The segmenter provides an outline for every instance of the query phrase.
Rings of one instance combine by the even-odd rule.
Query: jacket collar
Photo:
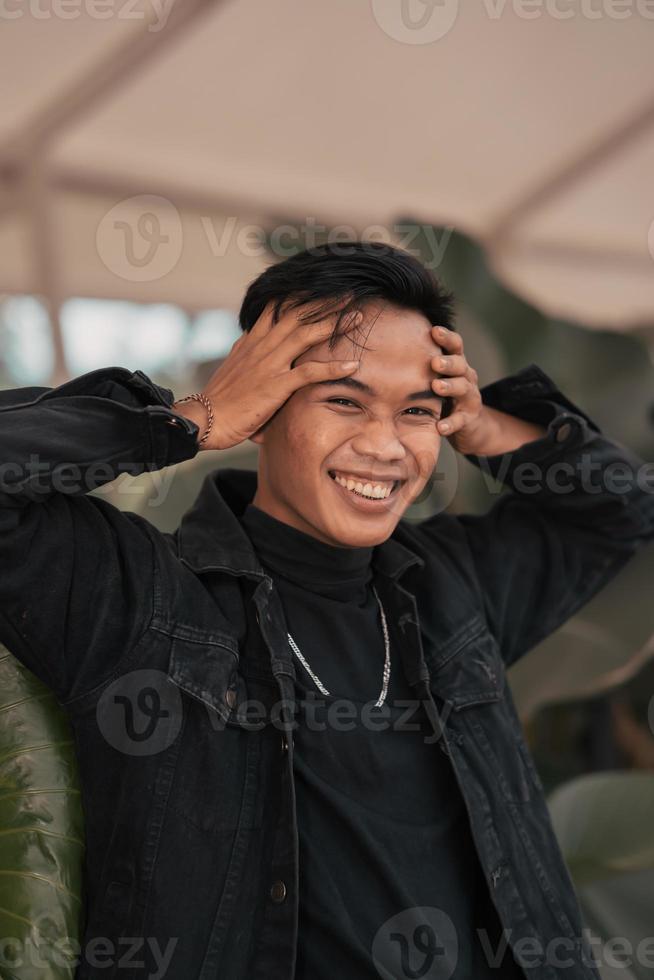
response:
[[[183,561],[196,572],[218,570],[264,578],[264,573],[249,539],[238,519],[255,496],[257,484],[257,471],[231,468],[213,471],[206,476],[195,502],[183,517],[177,532],[179,554]],[[372,562],[374,569],[395,580],[414,564],[424,567],[424,560],[392,536],[374,548]]]

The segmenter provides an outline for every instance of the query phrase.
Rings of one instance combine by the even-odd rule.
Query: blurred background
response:
[[[611,436],[654,460],[654,1],[630,0],[368,0],[115,0],[3,0],[0,17],[0,388],[52,386],[98,367],[118,365],[143,371],[179,396],[200,389],[239,335],[237,313],[245,288],[267,265],[323,240],[390,240],[417,255],[457,296],[457,324],[482,385],[535,361]],[[654,613],[654,552],[650,547],[578,615],[513,669],[509,677],[588,923],[605,940],[621,935],[636,942],[654,934]],[[256,448],[249,444],[135,480],[124,477],[99,492],[123,509],[138,511],[163,530],[173,530],[209,471],[222,466],[256,467]],[[438,509],[481,510],[492,502],[478,470],[445,449],[437,475],[406,519],[417,520]],[[604,977],[652,975],[637,957],[625,968],[603,963]]]

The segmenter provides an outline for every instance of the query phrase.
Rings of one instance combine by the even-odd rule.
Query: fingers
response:
[[[459,410],[457,410],[446,418],[439,421],[437,426],[440,433],[450,436],[455,433],[473,421],[476,413]]]
[[[332,359],[327,361],[307,361],[287,372],[287,379],[291,386],[290,390],[294,391],[305,385],[335,378],[348,376],[354,373],[359,367],[359,360],[344,361]]]
[[[241,350],[245,344],[248,336],[248,332],[244,332],[241,336],[236,339],[232,345],[229,353],[231,354],[238,350]]]
[[[460,376],[444,379],[433,379],[432,386],[438,394],[446,396],[451,396],[458,399],[462,399],[478,401],[480,397],[477,386],[466,376]]]
[[[261,314],[254,325],[248,333],[251,338],[258,341],[267,335],[273,325],[272,318],[274,304],[271,300],[265,307]]]
[[[327,340],[333,331],[334,325],[328,320],[304,324],[300,323],[294,314],[289,314],[287,318],[283,318],[261,341],[257,348],[259,355],[271,357],[271,364],[278,368],[286,367],[308,349]]]
[[[463,375],[475,386],[478,382],[478,375],[476,370],[469,365],[464,353],[462,336],[455,331],[440,327],[432,327],[432,333],[434,340],[447,352],[433,357],[431,363],[434,371],[446,374]]]
[[[469,367],[465,356],[461,354],[453,355],[437,355],[431,359],[431,365],[434,371],[449,375],[466,375]]]
[[[463,339],[461,335],[453,330],[438,326],[432,327],[432,336],[438,345],[444,348],[449,352],[458,354],[463,352]]]
[[[308,313],[309,309],[305,306],[283,310],[280,318],[274,327],[274,335],[278,343],[285,341],[288,337],[293,335],[299,330],[305,331],[305,335],[310,333],[312,327],[314,329],[320,327],[333,330],[334,325],[333,320],[329,317],[313,323],[302,323],[301,316]]]
[[[284,314],[270,335],[270,342],[280,346],[284,344],[289,346],[284,349],[290,351],[291,357],[296,357],[305,350],[314,345],[320,343],[330,337],[336,326],[336,313],[333,313],[321,320],[314,322],[303,323],[300,319],[302,308]],[[339,334],[348,332],[358,326],[363,321],[363,315],[360,311],[352,310],[342,320]]]
[[[462,336],[455,331],[436,326],[432,330],[432,338],[443,349],[443,353],[434,356],[431,360],[431,366],[434,372],[442,376],[431,381],[432,387],[441,396],[453,399],[455,410],[444,419],[439,420],[437,427],[440,433],[449,437],[473,423],[478,418],[482,400],[478,385],[478,376],[476,370],[469,365],[464,353]]]
[[[290,359],[298,356],[311,347],[321,343],[332,335],[334,328],[334,323],[328,319],[316,323],[296,324],[287,335],[280,340],[280,349],[283,345],[285,359],[289,353]]]
[[[334,324],[327,320],[312,324],[300,324],[289,334],[271,354],[272,363],[281,368],[292,366],[300,356],[313,348],[325,343],[333,332]],[[343,353],[350,353],[350,349],[340,352],[342,357]],[[273,337],[270,342],[275,342]]]

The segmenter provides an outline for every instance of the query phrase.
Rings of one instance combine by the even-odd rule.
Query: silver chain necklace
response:
[[[384,665],[382,689],[379,697],[374,706],[381,707],[385,700],[387,693],[391,667],[389,635],[385,613],[380,599],[373,584],[372,589],[379,606],[385,646],[385,661]],[[300,650],[297,644],[289,632],[287,634],[289,643],[292,649],[315,683],[322,694],[329,696],[330,692],[325,687],[317,676],[310,667]]]

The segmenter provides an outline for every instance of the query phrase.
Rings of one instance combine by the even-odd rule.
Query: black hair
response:
[[[300,252],[268,268],[249,284],[239,312],[239,323],[244,332],[250,332],[269,302],[273,303],[273,323],[277,323],[283,313],[306,305],[308,309],[298,314],[300,322],[316,322],[335,314],[337,320],[328,345],[333,348],[339,336],[344,333],[343,324],[352,321],[351,317],[370,301],[381,300],[397,306],[422,313],[431,324],[453,329],[453,294],[446,290],[432,273],[412,254],[388,243],[368,241],[352,241],[333,243],[323,243]]]

